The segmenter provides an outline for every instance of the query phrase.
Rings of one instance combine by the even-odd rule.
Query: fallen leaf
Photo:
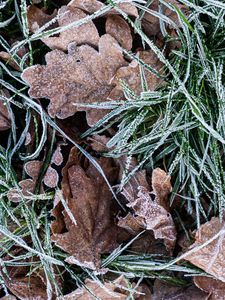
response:
[[[91,126],[103,117],[107,113],[103,110],[86,108],[84,107],[77,107],[75,103],[84,103],[101,102],[106,100],[113,87],[110,82],[116,71],[120,67],[127,64],[120,49],[118,48],[118,44],[114,38],[107,34],[100,37],[99,46],[99,52],[87,45],[76,47],[71,45],[68,49],[68,55],[59,50],[55,50],[47,53],[46,58],[47,66],[38,65],[27,68],[23,73],[22,77],[30,86],[29,94],[31,97],[38,98],[42,97],[50,99],[51,103],[48,108],[49,116],[56,117],[63,119],[73,115],[78,111],[86,111],[88,124]]]
[[[151,300],[151,294],[150,290],[146,284],[142,284],[135,288],[135,284],[132,284],[134,287],[133,291],[130,292],[128,291],[130,283],[122,276],[113,281],[102,284],[101,286],[98,282],[88,279],[85,282],[85,287],[76,289],[75,291],[69,294],[62,297],[58,298],[58,300],[79,300],[77,299],[84,300],[92,300],[97,298],[103,300],[111,300],[116,299],[121,300],[125,300],[131,297],[135,300]]]
[[[209,294],[207,300],[224,300],[225,298],[225,283],[219,280],[214,279],[209,277],[203,276],[198,276],[194,277],[194,282],[197,287],[203,291]]]
[[[176,239],[176,229],[172,217],[165,208],[153,201],[150,196],[148,191],[144,188],[139,187],[141,188],[138,194],[138,198],[133,202],[126,205],[130,207],[134,210],[136,216],[142,221],[142,226],[148,230],[152,230],[154,234],[155,239],[163,239],[165,245],[168,250],[172,251],[175,245]]]
[[[68,5],[68,6],[75,7],[79,8],[90,14],[92,14],[105,7],[106,7],[106,5],[99,1],[95,0],[72,0]],[[118,3],[118,7],[124,12],[128,15],[136,17],[138,17],[138,11],[134,4],[131,2],[129,3]],[[113,9],[110,10],[110,11],[105,14],[105,15],[114,14],[119,14],[117,10]]]
[[[4,51],[0,51],[0,59],[1,59],[6,62],[6,64],[10,65],[12,68],[18,71],[21,71],[21,69],[19,65],[13,57],[13,56],[8,53],[9,52]]]
[[[106,145],[107,143],[110,139],[103,135],[102,136],[100,135],[94,135],[92,136],[87,138],[87,139],[91,146],[94,151],[99,152],[108,152],[109,149],[108,148]]]
[[[130,28],[127,22],[121,17],[117,15],[111,15],[107,17],[106,22],[106,26],[105,24],[106,29],[106,33],[110,34],[111,36],[115,38],[120,45],[127,50],[131,50],[133,41]]]
[[[142,88],[141,80],[140,65],[136,60],[132,60],[129,66],[121,67],[116,73],[112,82],[117,86],[112,90],[109,96],[110,99],[118,99],[124,98],[123,94],[123,90],[121,84],[121,80],[125,82],[135,94],[139,95],[143,91]],[[152,50],[148,50],[144,51],[138,51],[136,56],[146,64],[154,69],[160,73],[162,73],[162,69],[163,65],[159,60],[156,55]],[[144,69],[145,78],[149,90],[154,91],[163,84],[163,81],[154,74],[148,70]]]
[[[165,209],[169,211],[169,206],[168,197],[172,190],[172,186],[170,180],[171,180],[171,176],[170,176],[163,170],[159,168],[157,168],[153,170],[152,177],[152,185],[153,193],[155,196],[155,202],[164,207]]]
[[[172,285],[171,285],[158,279],[156,279],[154,283],[153,292],[153,294],[151,300],[207,300],[208,294],[205,293],[193,285],[186,287],[180,287]]]
[[[43,38],[42,40],[49,48],[54,49],[58,49],[63,51],[67,50],[69,44],[72,42],[76,43],[78,45],[85,44],[89,44],[93,46],[98,46],[99,38],[100,38],[97,29],[92,21],[83,24],[63,31],[58,35],[60,36]],[[59,27],[63,27],[68,25],[73,22],[81,20],[87,16],[83,11],[77,8],[62,6],[58,11],[58,21]]]
[[[58,144],[57,147],[52,156],[51,163],[57,165],[55,166],[60,166],[63,162],[63,156],[61,150],[62,152],[61,146],[65,144]]]
[[[16,297],[15,297],[11,295],[6,295],[8,296],[5,296],[1,298],[0,299],[1,300],[17,300]]]
[[[44,184],[50,188],[54,188],[57,187],[59,179],[59,178],[58,174],[56,170],[50,166],[49,166],[47,170],[43,179]]]
[[[148,36],[152,36],[156,35],[160,33],[160,24],[159,19],[148,12],[147,11],[144,15],[142,22],[142,26],[145,32]],[[173,21],[179,28],[180,26],[179,19],[175,10],[176,9],[172,10],[166,6],[162,4],[161,3],[161,7],[163,15],[167,17]],[[165,0],[168,4],[176,6],[183,14],[187,16],[188,14],[188,8],[183,4],[176,0]],[[159,12],[159,7],[160,3],[159,0],[154,0],[149,7],[150,10]],[[166,22],[165,25],[167,25]]]
[[[112,200],[112,195],[105,181],[93,165],[89,165],[87,168],[81,167],[77,155],[76,149],[72,148],[68,161],[63,170],[62,189],[63,195],[69,209],[61,211],[62,207],[60,201],[53,210],[53,214],[56,218],[52,225],[52,239],[58,246],[71,255],[70,257],[66,259],[67,262],[82,265],[94,269],[99,269],[100,265],[100,254],[110,252],[117,247],[117,236],[118,230],[113,221]],[[112,183],[115,179],[117,175],[116,169],[112,164],[112,160],[107,158],[100,158],[98,161],[109,181]],[[62,222],[62,214],[64,219],[66,232],[59,232],[63,229]]]
[[[7,106],[4,104],[6,100],[5,99],[5,98],[9,98],[10,96],[8,92],[9,91],[4,90],[0,90],[0,131],[3,131],[8,129],[11,128],[11,120],[9,112]]]
[[[222,233],[210,243],[202,248],[196,250],[189,255],[184,258],[196,266],[202,269],[206,272],[212,275],[217,279],[225,282],[225,221],[220,222],[219,218],[213,217],[211,220],[200,226],[200,228],[196,231],[195,236],[195,243],[191,245],[188,250],[192,250],[196,247],[199,247],[211,239],[217,234]]]
[[[34,5],[30,5],[27,9],[27,13],[28,27],[30,31],[34,33],[35,32],[41,27],[53,19],[57,14],[57,10],[53,10],[55,11],[50,15],[46,14],[44,10],[45,9],[41,9]],[[50,26],[46,28],[49,30],[52,27]]]

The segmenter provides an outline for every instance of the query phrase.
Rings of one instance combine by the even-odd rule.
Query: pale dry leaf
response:
[[[195,277],[194,278],[194,282],[197,287],[203,291],[210,294],[207,299],[208,300],[224,300],[225,298],[225,283],[219,280],[214,279],[209,277],[203,276],[197,276]]]
[[[43,179],[44,184],[50,188],[53,188],[57,187],[59,179],[59,178],[58,174],[56,170],[50,166],[47,169],[47,170]]]
[[[169,208],[168,197],[172,190],[172,186],[170,180],[171,180],[171,176],[170,176],[163,170],[159,168],[157,168],[153,170],[152,177],[152,185],[153,193],[155,196],[155,202],[162,206],[167,210],[169,210]]]
[[[9,91],[4,90],[0,90],[0,131],[3,131],[8,129],[11,128],[11,120],[9,112],[7,106],[5,104],[5,98],[2,97],[4,97],[9,98],[10,96],[8,92]]]
[[[56,149],[53,154],[51,159],[51,163],[57,165],[55,166],[60,166],[63,162],[63,158],[61,146],[62,146],[62,144],[58,144]]]
[[[194,244],[192,244],[188,250],[191,250],[197,247],[202,245],[211,239],[217,234],[221,233],[219,237],[213,240],[212,242],[200,249],[198,249],[189,255],[184,258],[196,266],[202,269],[213,276],[217,279],[225,282],[225,221],[220,222],[219,218],[213,217],[211,220],[200,226],[200,228],[196,231],[195,236],[195,240]]]
[[[186,287],[179,287],[174,285],[170,285],[169,283],[156,279],[154,283],[153,292],[151,300],[207,300],[208,294],[202,291],[193,285]]]
[[[8,296],[5,296],[1,298],[0,299],[1,300],[17,300],[16,297],[15,297],[11,295],[6,295]]]
[[[152,36],[156,35],[160,33],[160,23],[159,21],[160,19],[154,16],[148,12],[146,12],[143,17],[142,24],[143,29],[148,36]],[[169,18],[179,27],[181,26],[179,22],[179,20],[176,11],[172,10],[166,6],[162,4],[161,3],[162,14]],[[180,10],[181,10],[183,14],[187,16],[188,14],[188,8],[183,4],[176,0],[164,0],[169,4],[174,5]],[[149,7],[149,9],[155,11],[159,12],[159,4],[160,4],[159,0],[154,0]]]
[[[118,99],[124,98],[123,93],[123,89],[121,85],[121,80],[126,83],[135,94],[139,95],[143,91],[142,88],[141,80],[140,65],[136,60],[132,60],[129,66],[121,67],[116,73],[112,83],[116,84],[116,86],[110,94],[109,97],[111,99]],[[162,75],[163,63],[159,61],[155,53],[151,50],[144,51],[137,51],[137,57],[143,61],[143,62],[157,71]],[[145,78],[149,90],[153,91],[164,84],[162,80],[154,74],[148,70],[144,69]]]
[[[72,0],[67,6],[79,8],[90,14],[92,14],[105,7],[105,4],[97,0]],[[131,2],[127,3],[119,3],[118,6],[120,9],[128,15],[136,17],[138,17],[138,11],[134,4]],[[105,14],[106,15],[114,14],[118,14],[118,11],[114,9],[111,9],[110,11]]]
[[[148,230],[152,230],[154,234],[155,239],[163,239],[167,250],[172,251],[175,245],[176,239],[176,229],[172,217],[165,208],[160,205],[151,199],[148,191],[144,188],[139,187],[141,188],[138,194],[138,198],[134,201],[126,205],[133,209],[137,217],[142,219],[142,226]]]
[[[131,50],[133,41],[131,30],[128,24],[121,16],[117,15],[111,15],[107,17],[105,27],[106,32],[115,38],[121,46],[127,50]]]
[[[110,82],[115,73],[118,68],[127,64],[120,49],[118,48],[118,44],[114,38],[107,34],[100,37],[99,46],[99,52],[87,45],[76,47],[72,44],[68,50],[68,55],[59,50],[50,51],[46,56],[47,66],[38,65],[28,68],[23,72],[22,77],[30,86],[29,95],[35,98],[49,98],[51,103],[47,109],[51,117],[57,117],[63,119],[73,115],[78,111],[86,111],[88,124],[92,126],[106,114],[104,110],[79,107],[74,104],[79,103],[85,104],[95,102],[101,102],[106,100],[113,87]]]
[[[89,44],[93,46],[98,46],[99,38],[100,38],[97,29],[92,21],[86,23],[79,26],[70,28],[59,33],[60,36],[43,38],[42,40],[48,47],[52,49],[67,50],[68,46],[71,42],[75,42],[78,45],[85,44]],[[86,17],[87,16],[81,9],[66,6],[62,6],[58,11],[58,21],[59,27],[63,27],[68,25],[73,22],[78,21]]]
[[[77,156],[76,149],[72,148],[69,159],[63,170],[62,188],[63,196],[72,215],[72,217],[65,210],[62,212],[65,224],[66,232],[60,232],[62,228],[62,214],[58,211],[62,209],[60,201],[53,210],[53,214],[56,218],[52,225],[53,234],[52,239],[58,246],[71,255],[66,261],[85,266],[94,269],[99,269],[100,265],[100,254],[110,252],[117,247],[117,239],[118,229],[113,220],[112,199],[112,195],[105,181],[93,165],[90,165],[86,168],[82,167],[79,162]],[[115,180],[117,173],[116,169],[112,164],[112,160],[107,158],[100,158],[98,161],[108,179],[111,183]]]

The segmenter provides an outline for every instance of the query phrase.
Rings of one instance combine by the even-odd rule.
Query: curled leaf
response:
[[[35,98],[49,98],[51,103],[47,109],[51,117],[57,116],[59,118],[63,119],[73,115],[78,111],[86,111],[88,124],[93,125],[107,113],[98,109],[93,109],[82,107],[78,107],[74,104],[79,103],[85,104],[95,102],[101,102],[106,100],[113,87],[110,83],[110,81],[118,68],[126,64],[121,51],[118,47],[118,44],[112,36],[106,34],[101,37],[99,43],[99,52],[87,45],[76,47],[72,44],[68,49],[68,55],[59,50],[54,50],[46,55],[47,66],[42,66],[38,65],[28,68],[23,72],[22,77],[30,86],[29,95]]]
[[[195,243],[190,246],[189,250],[196,248],[196,250],[189,255],[184,258],[187,260],[196,266],[202,269],[206,272],[212,275],[217,279],[225,282],[225,221],[220,222],[219,218],[213,217],[210,221],[200,226],[200,228],[196,231],[195,236]],[[205,246],[201,247],[204,243],[205,243],[212,239],[212,241]],[[213,238],[217,235],[220,235],[216,238]],[[202,247],[200,249],[197,248]]]
[[[138,61],[134,60],[128,66],[122,67],[116,72],[113,82],[116,86],[110,94],[109,98],[114,99],[118,99],[123,98],[123,91],[120,80],[121,81],[125,82],[135,94],[139,95],[143,91],[141,77],[141,70]],[[162,74],[162,70],[163,64],[159,60],[154,52],[150,50],[145,51],[137,51],[137,58],[142,60],[146,64],[152,68]],[[148,89],[153,91],[157,89],[161,85],[163,84],[162,79],[161,79],[151,72],[152,71],[147,70],[143,67],[145,78],[146,83]]]
[[[81,167],[74,147],[71,151],[69,159],[63,171],[62,188],[63,195],[66,202],[67,208],[62,211],[62,206],[60,201],[53,210],[53,214],[56,218],[52,227],[53,232],[52,239],[58,246],[71,255],[66,261],[85,266],[97,270],[100,266],[100,254],[110,252],[117,246],[117,226],[113,223],[112,199],[112,195],[107,185],[102,177],[93,165],[89,165],[87,168]],[[109,181],[113,182],[117,173],[115,167],[112,166],[112,160],[105,158],[100,158],[99,163],[104,171]],[[62,223],[64,220],[64,231],[62,231]]]
[[[5,101],[5,97],[10,97],[10,96],[7,91],[5,91],[1,90],[0,93],[0,131],[3,131],[8,129],[11,128],[11,120],[9,112],[7,107],[4,102]]]

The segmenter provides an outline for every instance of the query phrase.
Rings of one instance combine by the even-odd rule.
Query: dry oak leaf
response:
[[[41,27],[50,21],[56,16],[57,12],[57,10],[53,10],[55,11],[50,15],[46,14],[44,10],[39,8],[38,7],[34,5],[30,5],[29,7],[28,5],[27,11],[28,27],[31,32],[35,32]],[[52,28],[50,27],[46,28],[48,29]]]
[[[158,204],[162,206],[167,210],[169,210],[169,207],[168,196],[171,192],[172,190],[172,186],[170,180],[171,180],[171,176],[170,176],[163,170],[159,168],[157,168],[153,170],[152,177],[152,185],[153,193],[155,196],[155,200]]]
[[[116,73],[112,83],[116,84],[116,86],[113,90],[109,96],[109,98],[114,99],[119,99],[123,98],[123,89],[120,82],[121,80],[125,82],[130,88],[133,91],[138,95],[142,92],[141,76],[139,63],[134,59],[129,65],[130,66],[121,67]],[[162,74],[163,63],[159,61],[155,53],[151,50],[144,51],[137,51],[137,57],[142,60],[146,64],[147,64],[155,70]],[[145,69],[144,68],[145,79],[149,90],[154,91],[163,84],[163,80],[156,76],[156,75]]]
[[[106,32],[115,38],[121,46],[127,50],[131,50],[133,41],[130,28],[128,24],[121,16],[115,15],[111,15],[107,17],[106,22],[105,28]]]
[[[209,295],[207,298],[207,300],[224,300],[225,298],[225,283],[219,280],[214,279],[209,277],[203,276],[196,276],[195,278],[194,276],[194,281],[195,285],[203,291],[209,293]]]
[[[160,19],[154,16],[151,13],[147,12],[144,15],[142,22],[142,26],[145,32],[148,36],[151,36],[156,35],[160,33],[160,23],[159,21]],[[180,27],[179,19],[175,10],[176,9],[173,10],[164,5],[161,4],[162,14],[170,19],[179,27]],[[183,4],[179,3],[179,1],[175,0],[166,0],[164,1],[173,6],[174,5],[179,9],[187,16],[188,14],[188,8]],[[158,0],[153,0],[153,1],[149,7],[150,10],[159,12],[160,1]]]
[[[206,242],[213,238],[215,235],[219,234],[219,236],[207,245],[202,248],[198,249],[190,254],[190,255],[185,257],[185,260],[187,260],[196,266],[202,269],[213,276],[217,279],[225,282],[225,221],[220,222],[219,218],[213,217],[211,220],[200,226],[200,228],[196,231],[195,236],[195,243],[191,245],[191,247],[187,250],[191,250],[202,245]]]
[[[137,199],[131,203],[126,205],[130,207],[134,210],[136,216],[140,219],[141,217],[142,222],[142,226],[148,230],[152,230],[154,234],[155,239],[163,239],[167,250],[172,251],[175,245],[176,239],[176,229],[172,217],[165,208],[160,205],[155,201],[152,200],[150,196],[148,191],[144,188],[140,187],[140,191],[139,191]]]
[[[207,300],[208,294],[205,293],[193,285],[192,285],[188,287],[180,287],[172,285],[169,284],[158,279],[156,279],[154,283],[153,292],[151,300]]]
[[[131,293],[128,291],[129,287],[129,283],[122,275],[114,281],[109,282],[105,282],[102,286],[98,284],[98,282],[88,279],[85,282],[85,287],[76,289],[75,291],[58,299],[59,300],[92,300],[96,299],[107,300],[111,300],[115,299],[122,300],[130,299],[131,298],[137,300],[151,300],[151,294],[150,290],[147,285],[142,284],[134,289],[137,291],[132,291]]]
[[[36,65],[28,68],[23,72],[22,77],[30,86],[29,95],[35,98],[49,98],[51,103],[48,108],[49,116],[56,117],[63,119],[73,115],[78,111],[86,111],[88,124],[92,126],[107,113],[103,110],[75,106],[75,103],[88,103],[105,101],[114,86],[110,84],[111,80],[118,68],[127,64],[123,57],[122,51],[118,48],[118,44],[114,38],[106,34],[99,39],[99,52],[86,44],[75,48],[73,43],[68,49],[68,55],[58,49],[47,53],[46,58],[47,66]]]
[[[9,91],[4,90],[0,90],[0,131],[3,131],[8,129],[11,128],[11,120],[9,112],[7,106],[4,104],[5,98],[9,98],[10,96],[8,92]]]
[[[63,169],[62,190],[64,198],[67,204],[68,209],[62,211],[62,207],[60,201],[53,210],[52,214],[57,218],[52,224],[52,229],[53,233],[52,238],[56,245],[71,255],[66,261],[76,264],[85,266],[94,269],[99,269],[100,265],[100,254],[110,252],[117,247],[117,240],[118,228],[114,223],[112,205],[113,204],[112,195],[105,181],[93,165],[90,165],[86,168],[81,167],[77,155],[76,149],[72,147],[67,164]],[[98,161],[110,183],[113,183],[117,176],[117,169],[113,167],[111,159],[101,158]],[[62,216],[64,219],[66,231],[62,231]]]
[[[68,46],[71,42],[75,42],[78,45],[85,44],[89,44],[94,46],[98,46],[99,39],[99,35],[96,27],[92,21],[86,23],[63,31],[58,35],[60,36],[43,38],[42,40],[49,48],[54,49],[58,49],[63,51],[67,51]],[[86,17],[87,16],[81,9],[66,6],[62,6],[58,11],[58,21],[59,27],[63,27],[68,25],[73,22],[78,21]]]
[[[105,7],[107,6],[101,2],[97,0],[73,0],[67,5],[70,7],[76,7],[81,9],[90,14],[92,14]],[[138,11],[134,4],[131,2],[127,3],[119,3],[118,6],[122,11],[128,15],[136,17],[138,17]],[[118,14],[118,11],[114,9],[112,9],[106,13],[106,15],[113,14]]]

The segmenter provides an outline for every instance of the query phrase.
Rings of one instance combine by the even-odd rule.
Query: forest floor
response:
[[[2,0],[0,4],[0,236],[0,300],[47,300],[53,299],[148,300],[225,299],[225,90],[224,86],[225,30],[225,0],[139,0],[135,1],[113,0],[56,0]]]

